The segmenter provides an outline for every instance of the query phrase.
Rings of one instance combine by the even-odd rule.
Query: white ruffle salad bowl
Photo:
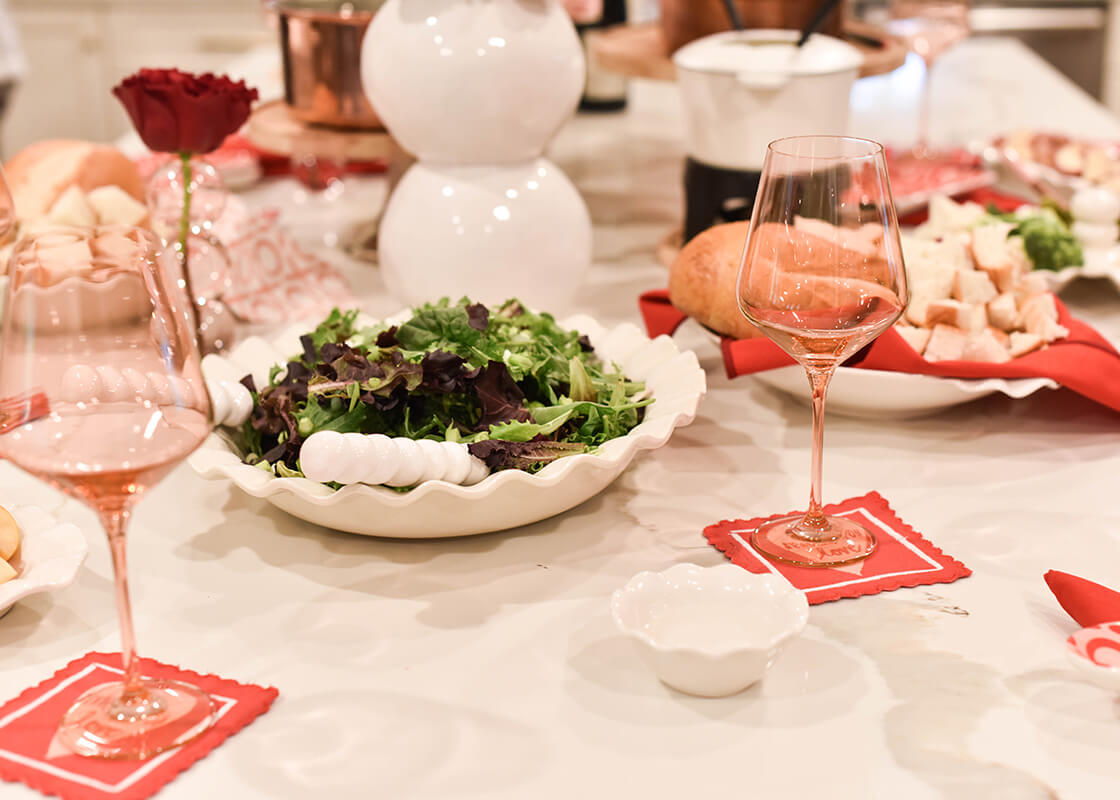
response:
[[[492,532],[537,522],[570,509],[599,493],[620,475],[639,451],[658,448],[667,442],[675,428],[691,423],[706,388],[706,376],[692,351],[680,351],[671,338],[663,336],[650,340],[637,326],[627,323],[607,329],[584,314],[560,320],[560,325],[587,335],[601,360],[615,363],[627,378],[644,382],[654,401],[646,407],[643,420],[625,435],[606,441],[592,452],[560,457],[534,474],[515,469],[501,470],[472,485],[458,485],[439,480],[426,481],[403,493],[387,487],[354,483],[338,489],[301,477],[280,477],[244,462],[223,437],[214,434],[188,459],[192,467],[205,478],[227,480],[249,495],[264,499],[293,516],[321,526],[353,533],[396,538],[441,538]],[[234,370],[266,378],[270,367],[299,351],[299,336],[310,328],[299,324],[268,341],[250,336],[224,358]]]

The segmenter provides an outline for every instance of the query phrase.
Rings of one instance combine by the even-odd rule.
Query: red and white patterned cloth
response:
[[[356,301],[342,273],[324,260],[302,249],[278,222],[278,209],[266,209],[245,220],[232,235],[221,237],[229,253],[231,286],[221,299],[240,319],[253,322],[278,322],[323,317],[335,306],[355,306]]]

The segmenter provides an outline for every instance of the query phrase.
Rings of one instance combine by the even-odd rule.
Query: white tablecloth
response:
[[[567,514],[523,529],[453,541],[393,542],[318,529],[180,466],[140,504],[132,529],[131,580],[141,653],[203,671],[280,688],[275,708],[166,787],[160,798],[660,798],[736,796],[764,798],[1111,798],[1120,784],[1120,727],[1115,696],[1078,680],[1064,660],[1064,638],[1075,627],[1049,596],[1041,574],[1056,567],[1120,587],[1120,515],[1112,499],[1120,469],[1120,416],[1065,391],[1045,391],[1020,402],[996,396],[922,420],[869,422],[832,417],[827,425],[825,500],[879,490],[905,520],[975,571],[967,580],[814,606],[806,633],[790,645],[764,683],[732,698],[702,701],[660,686],[609,622],[608,594],[639,570],[722,560],[699,533],[710,522],[787,510],[805,504],[809,457],[809,412],[748,378],[727,382],[716,350],[693,329],[680,333],[709,370],[710,390],[697,421],[663,449],[643,456],[606,492]],[[636,295],[666,282],[654,245],[681,218],[681,124],[672,86],[639,84],[625,115],[578,117],[561,132],[550,153],[584,193],[595,221],[595,265],[580,303],[607,322],[636,318]],[[1120,138],[1120,123],[1019,44],[971,41],[946,56],[935,77],[935,140],[963,142],[1024,124]],[[107,550],[91,513],[5,464],[0,500],[40,503],[86,528],[93,552],[74,586],[22,602],[0,621],[0,697],[11,697],[85,651],[119,647]],[[899,74],[860,83],[854,95],[853,133],[905,140],[914,81]],[[1065,297],[1077,312],[1120,340],[1120,297],[1108,283],[1075,285]],[[394,310],[373,267],[348,265],[354,284],[374,313]],[[3,785],[3,798],[35,797],[21,786]],[[261,191],[291,192],[292,183]]]

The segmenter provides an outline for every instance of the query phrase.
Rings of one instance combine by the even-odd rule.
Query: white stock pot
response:
[[[727,169],[760,171],[768,143],[776,139],[796,135],[847,133],[850,91],[864,59],[859,49],[834,38],[815,33],[801,49],[795,46],[799,32],[787,30],[751,30],[721,33],[699,39],[681,48],[673,56],[685,111],[688,154],[699,162]]]

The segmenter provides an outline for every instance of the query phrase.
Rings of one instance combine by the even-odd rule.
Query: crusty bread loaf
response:
[[[113,147],[77,140],[45,140],[26,147],[6,163],[5,170],[14,201],[17,216],[22,219],[34,219],[45,215],[69,186],[77,186],[85,193],[102,186],[118,186],[140,202],[144,202],[144,186],[136,166],[125,156]]]
[[[747,222],[735,222],[715,226],[699,234],[683,247],[670,270],[669,287],[670,300],[677,308],[702,324],[720,333],[741,339],[754,338],[763,335],[740,313],[736,295],[736,280],[747,231]]]
[[[878,255],[876,225],[850,231],[814,221],[799,221],[791,228],[775,223],[765,223],[757,230],[751,250],[752,266],[744,291],[759,296],[781,297],[801,308],[823,308],[835,306],[841,297],[841,286],[832,278],[838,267],[848,279],[846,285],[860,295],[854,302],[864,302],[868,296],[881,293],[888,302],[896,302],[893,294],[882,287],[889,284],[888,263]],[[740,313],[736,283],[748,229],[747,222],[720,224],[698,235],[684,247],[671,268],[669,286],[670,299],[677,308],[712,329],[736,338],[751,338],[763,335]]]

